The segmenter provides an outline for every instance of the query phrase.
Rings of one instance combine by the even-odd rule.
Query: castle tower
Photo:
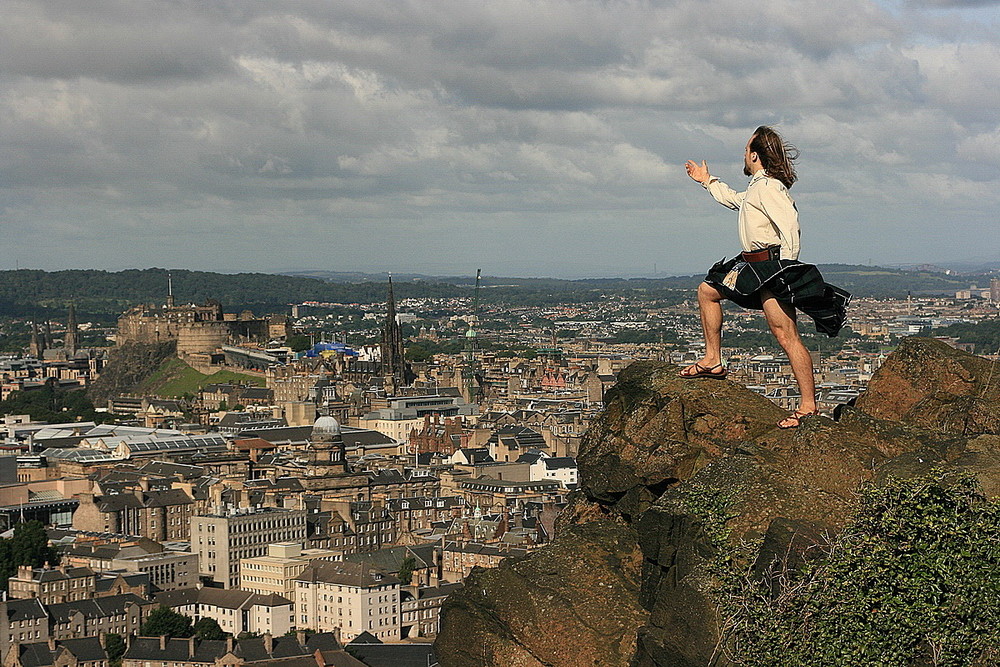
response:
[[[322,474],[328,474],[332,472],[349,472],[345,444],[342,436],[340,424],[335,418],[327,416],[321,416],[314,423],[308,447],[308,459],[309,465],[321,468],[318,472]]]
[[[405,353],[401,329],[397,320],[395,301],[390,273],[388,283],[388,293],[387,316],[383,327],[380,346],[381,358],[381,375],[385,377],[393,393],[401,387],[412,383],[414,374],[405,360]]]
[[[75,310],[75,304],[71,302],[69,306],[67,321],[67,330],[64,339],[64,346],[67,356],[71,358],[76,355],[77,347],[77,341],[78,327]]]

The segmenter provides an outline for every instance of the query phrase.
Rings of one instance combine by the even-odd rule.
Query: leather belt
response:
[[[772,261],[780,259],[780,245],[775,245],[752,252],[742,252],[741,255],[742,259],[747,262],[751,262]]]

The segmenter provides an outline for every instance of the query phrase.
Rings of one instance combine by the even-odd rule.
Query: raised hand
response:
[[[702,184],[707,183],[710,178],[709,170],[705,161],[703,160],[700,165],[692,160],[688,160],[685,165],[687,173],[693,180]]]

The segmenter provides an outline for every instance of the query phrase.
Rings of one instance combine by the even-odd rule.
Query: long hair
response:
[[[791,188],[797,178],[793,162],[799,157],[799,150],[784,140],[773,128],[766,126],[760,126],[755,131],[750,143],[750,150],[758,155],[762,165],[769,175],[781,181],[787,188]]]

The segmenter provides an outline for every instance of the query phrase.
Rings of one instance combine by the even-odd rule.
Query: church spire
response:
[[[391,388],[393,392],[413,381],[413,374],[405,360],[405,353],[401,329],[397,319],[396,306],[390,272],[388,280],[388,293],[387,314],[383,327],[380,348],[382,369],[381,373],[391,384]]]
[[[29,354],[34,358],[41,359],[44,348],[44,344],[39,335],[39,331],[37,321],[33,318],[31,328],[31,337],[29,349]]]
[[[78,327],[75,310],[75,305],[72,301],[69,305],[67,320],[67,327],[64,339],[64,346],[67,356],[71,357],[75,356],[77,349],[77,339]]]
[[[168,291],[166,304],[168,308],[174,307],[175,303],[172,286],[172,274],[168,271]]]

